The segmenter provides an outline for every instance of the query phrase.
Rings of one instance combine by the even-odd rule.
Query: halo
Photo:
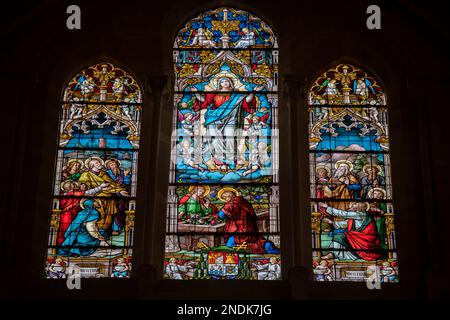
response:
[[[353,202],[350,204],[350,208],[354,203],[364,203],[366,207],[365,209],[367,212],[370,208],[370,206],[368,202]]]
[[[198,186],[193,185],[191,186],[190,186],[188,190],[190,194],[195,188],[201,187],[205,189],[205,191],[203,195],[203,196],[207,196],[210,192],[210,187],[206,185],[202,185]]]
[[[66,183],[70,182],[74,183],[78,188],[79,184],[77,182],[70,179],[68,179],[64,181],[61,183],[60,189],[63,191],[65,191],[64,188],[63,188]]]
[[[233,91],[242,91],[243,84],[242,84],[240,80],[235,74],[231,72],[226,70],[221,71],[215,75],[213,77],[205,87],[205,90],[210,91],[217,91],[219,86],[219,83],[220,79],[226,78],[230,80],[231,82]]]
[[[87,169],[88,168],[89,170],[89,162],[92,160],[98,160],[102,165],[103,166],[105,165],[104,161],[99,157],[93,156],[94,157],[90,157],[86,159],[84,163]]]
[[[66,166],[68,166],[73,162],[78,162],[80,165],[80,169],[84,167],[84,163],[79,159],[71,159],[67,162]]]
[[[222,196],[224,192],[232,192],[237,196],[241,195],[240,194],[236,189],[229,187],[225,187],[218,191],[217,196],[221,201],[226,202],[226,201]]]
[[[365,165],[364,165],[362,170],[363,170],[364,173],[368,174],[367,171],[368,168],[371,167],[376,167],[378,170],[377,175],[380,175],[382,171],[382,169],[380,165],[372,164],[367,164]]]
[[[354,170],[353,169],[353,165],[350,161],[346,160],[340,160],[335,163],[335,168],[337,169],[340,165],[345,163],[346,164],[348,165],[350,171]]]
[[[115,158],[113,159],[108,159],[107,162],[106,160],[104,164],[107,169],[109,163],[112,161],[115,162],[113,161],[117,161],[119,167],[121,167],[122,163],[121,165],[121,161]]]
[[[219,87],[219,81],[225,78],[229,80],[231,82],[232,90],[233,92],[236,88],[236,81],[238,80],[236,76],[236,75],[233,74],[228,72],[222,72],[213,77],[213,78],[208,85],[215,91],[220,90]]]
[[[383,193],[383,199],[386,199],[387,195],[386,190],[385,190],[381,188],[373,188],[369,190],[367,195],[370,199],[374,199],[373,196],[374,191],[379,191]]]
[[[364,203],[366,206],[366,211],[369,211],[370,207],[369,203],[368,202],[364,202]]]
[[[327,173],[329,177],[331,175],[331,171],[330,168],[326,167],[328,166],[322,165],[318,165],[320,166],[316,166],[316,170],[315,171],[317,175],[317,171],[320,169],[324,169],[328,172]]]

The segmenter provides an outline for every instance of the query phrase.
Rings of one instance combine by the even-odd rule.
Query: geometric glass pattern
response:
[[[130,276],[132,265],[132,252],[136,197],[136,182],[139,145],[141,128],[140,123],[142,108],[142,93],[136,81],[123,70],[107,62],[94,65],[83,70],[70,80],[64,91],[60,114],[59,140],[57,153],[52,205],[50,218],[47,257],[45,272],[45,278],[64,278],[71,274],[77,273],[84,277],[109,277],[126,278]]]
[[[273,280],[281,279],[280,240],[279,232],[278,155],[278,48],[277,39],[270,27],[258,18],[244,11],[222,7],[201,14],[184,25],[175,39],[173,52],[175,80],[172,146],[167,209],[164,279],[240,279]]]
[[[373,77],[356,67],[349,64],[340,64],[327,70],[313,84],[308,95],[309,129],[310,184],[314,280],[319,281],[365,281],[369,278],[376,279],[383,283],[398,282],[398,270],[394,224],[394,209],[392,203],[392,188],[389,149],[389,138],[386,95],[380,83]]]

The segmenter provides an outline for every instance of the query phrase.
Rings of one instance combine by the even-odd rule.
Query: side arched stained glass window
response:
[[[389,138],[386,95],[379,81],[359,68],[348,64],[339,64],[326,71],[314,82],[309,92],[309,134],[312,231],[314,279],[318,281],[365,281],[369,278],[383,282],[398,282],[398,269],[396,255],[396,243],[394,225],[394,211],[392,203],[392,189],[389,150]]]
[[[137,168],[140,134],[140,121],[142,109],[142,93],[137,83],[127,72],[109,63],[99,63],[83,70],[70,80],[64,91],[60,119],[59,138],[53,194],[53,199],[45,274],[46,278],[64,278],[68,274],[78,273],[83,277],[110,277],[125,278],[131,275],[134,226]]]
[[[278,48],[277,39],[270,27],[263,21],[245,11],[224,7],[203,13],[186,23],[175,38],[173,54],[175,76],[174,117],[173,124],[170,184],[168,195],[164,276],[168,279],[241,279],[272,280],[281,279],[279,223],[277,110],[278,104]]]

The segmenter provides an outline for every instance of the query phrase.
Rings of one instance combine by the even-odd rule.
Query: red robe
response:
[[[376,260],[382,258],[383,254],[380,248],[380,240],[377,229],[376,223],[373,218],[363,229],[358,231],[354,229],[354,220],[348,220],[348,230],[345,234],[347,240],[350,245],[361,258],[367,261],[371,261]]]
[[[205,94],[205,99],[203,102],[195,99],[193,107],[193,111],[197,112],[203,109],[207,108],[212,104],[211,108],[216,109],[224,103],[229,100],[232,94],[213,93]],[[242,108],[252,115],[256,111],[256,100],[254,96],[253,99],[248,103],[245,98],[242,101]]]
[[[64,241],[64,235],[69,226],[76,216],[81,209],[79,205],[81,198],[75,198],[69,197],[61,199],[60,204],[61,211],[59,228],[57,238],[57,246],[61,245]],[[66,194],[66,196],[81,196],[85,193],[82,191],[71,191]]]
[[[225,232],[232,233],[235,238],[235,244],[238,246],[245,242],[247,246],[247,251],[253,253],[265,253],[264,245],[266,241],[265,239],[258,235],[257,221],[257,217],[250,203],[242,197],[238,196],[231,201],[225,204],[221,209],[229,219],[227,221],[225,225]]]

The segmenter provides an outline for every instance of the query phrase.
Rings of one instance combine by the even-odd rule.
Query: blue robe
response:
[[[97,239],[90,235],[86,227],[86,223],[100,220],[101,217],[99,212],[93,207],[93,199],[89,199],[84,202],[85,209],[79,212],[76,217],[69,226],[64,235],[64,241],[61,246],[63,247],[58,250],[58,254],[62,256],[89,256],[95,252],[96,248],[100,244],[100,240]]]

